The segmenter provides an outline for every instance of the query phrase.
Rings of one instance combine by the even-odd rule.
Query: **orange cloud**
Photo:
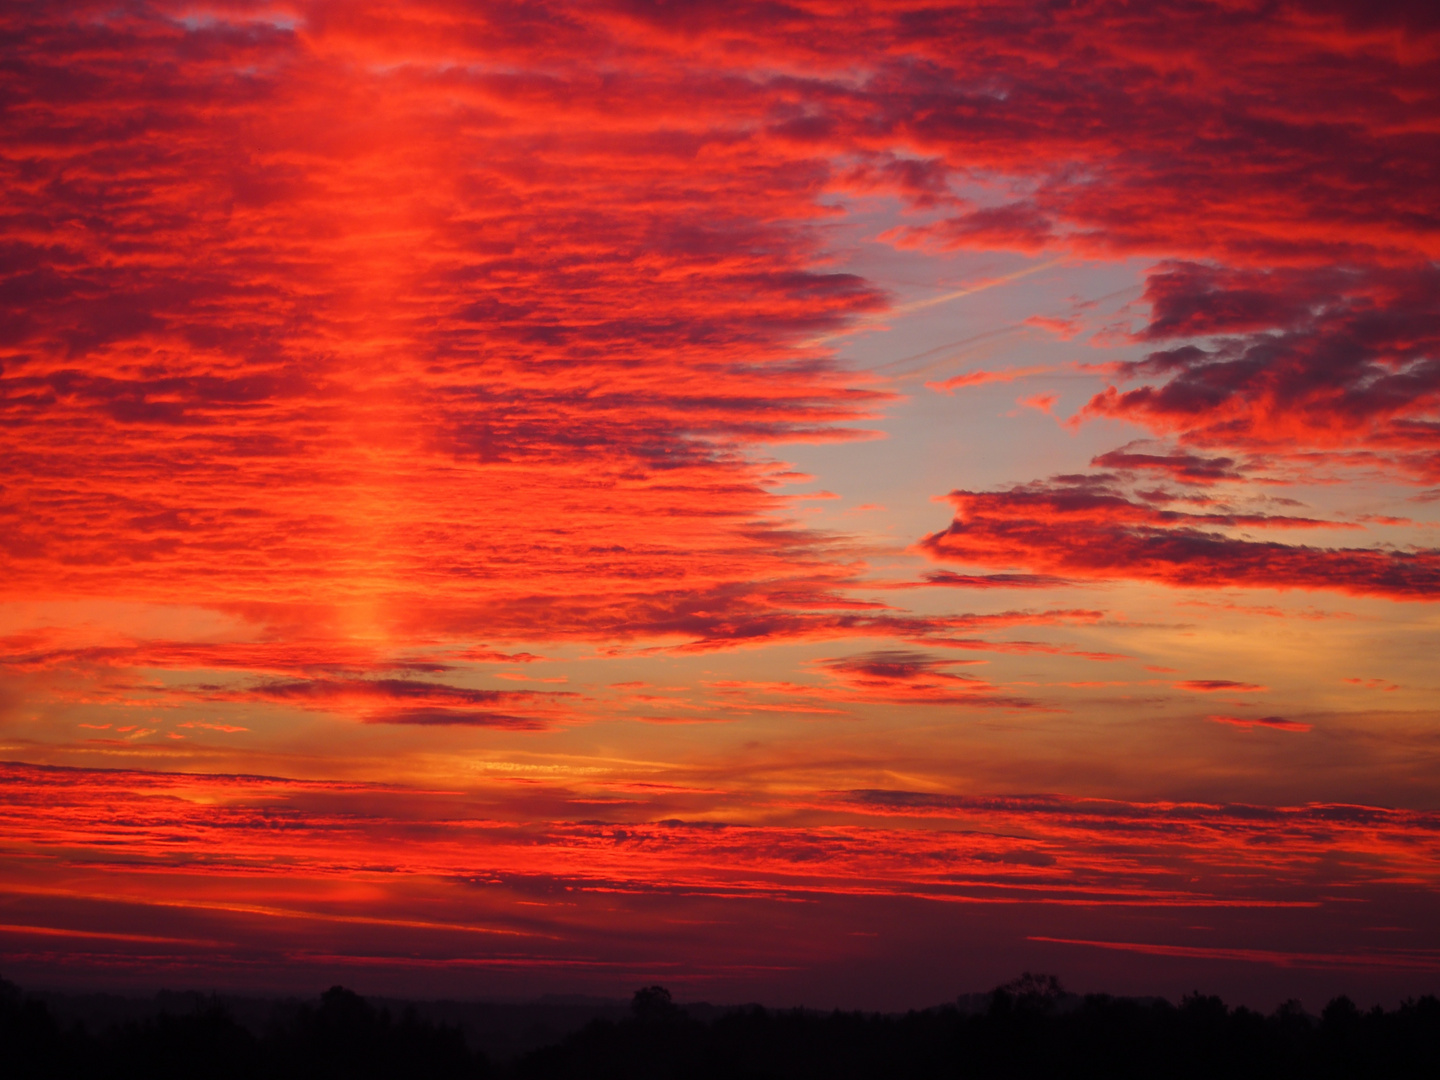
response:
[[[1286,731],[1307,732],[1313,729],[1311,725],[1276,716],[1271,716],[1256,718],[1244,718],[1226,715],[1215,715],[1207,718],[1211,721],[1247,729],[1257,726]]]
[[[1228,692],[1261,692],[1268,691],[1268,687],[1260,685],[1227,680],[1207,679],[1209,680],[1188,680],[1175,683],[1176,688],[1194,692],[1206,693],[1223,691]]]

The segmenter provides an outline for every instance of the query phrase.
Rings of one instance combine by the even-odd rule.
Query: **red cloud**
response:
[[[1269,688],[1262,685],[1245,683],[1229,680],[1211,680],[1188,680],[1175,683],[1176,688],[1200,693],[1225,691],[1240,692],[1266,692]]]
[[[996,692],[996,688],[980,678],[945,671],[957,661],[906,650],[887,650],[821,661],[823,669],[860,700],[873,700],[900,703],[962,705],[1019,708],[1032,707],[1033,703]]]
[[[1053,414],[1053,407],[1058,401],[1058,395],[1052,394],[1038,394],[1016,400],[1017,404],[1038,410],[1047,414]]]
[[[1099,478],[1063,477],[1052,483],[1038,483],[999,492],[952,491],[950,498],[958,513],[949,528],[923,538],[920,547],[936,558],[984,565],[1021,566],[1032,572],[1098,579],[1130,578],[1191,587],[1232,586],[1317,589],[1413,600],[1440,598],[1440,550],[1399,551],[1381,548],[1326,548],[1230,537],[1217,528],[1314,527],[1327,524],[1318,520],[1268,515],[1224,513],[1196,514],[1160,509],[1134,501]]]
[[[1346,678],[1341,682],[1370,689],[1379,689],[1386,692],[1392,692],[1400,689],[1399,685],[1383,679]]]
[[[884,303],[861,278],[815,268],[819,235],[807,223],[819,173],[812,160],[777,158],[765,139],[734,138],[753,121],[753,100],[729,116],[721,93],[708,116],[676,127],[652,108],[672,93],[645,82],[646,34],[616,45],[639,64],[618,100],[601,105],[546,76],[562,36],[575,63],[617,31],[603,13],[541,13],[545,43],[501,32],[503,4],[482,40],[453,32],[456,14],[440,4],[346,16],[301,4],[295,33],[227,11],[195,23],[163,4],[119,23],[66,10],[5,13],[25,89],[0,126],[7,169],[40,169],[31,182],[5,185],[0,344],[4,358],[0,531],[7,595],[123,595],[166,603],[177,595],[277,622],[304,604],[313,624],[343,624],[357,596],[398,637],[492,637],[606,639],[697,633],[709,640],[823,617],[848,575],[819,538],[786,524],[766,468],[746,455],[757,441],[846,438],[890,396],[857,386],[804,340]],[[436,58],[435,49],[484,56],[473,69]],[[496,78],[494,63],[535,74]],[[727,159],[698,170],[710,147]]]
[[[1276,716],[1272,716],[1257,718],[1243,718],[1226,715],[1216,715],[1206,718],[1211,721],[1248,729],[1255,726],[1261,726],[1284,731],[1307,732],[1313,729],[1311,725]]]
[[[1037,366],[998,371],[978,370],[958,375],[942,381],[925,382],[926,388],[952,395],[954,390],[998,382],[1008,382],[1023,378],[1055,371],[1052,367]]]
[[[1329,802],[1282,806],[875,789],[796,791],[768,798],[749,769],[750,808],[775,824],[736,824],[733,793],[687,766],[679,776],[582,778],[570,773],[574,786],[474,775],[479,785],[464,791],[254,775],[46,768],[0,764],[0,827],[14,842],[3,883],[11,957],[60,971],[199,970],[218,975],[260,969],[267,979],[337,970],[374,970],[433,988],[440,979],[517,971],[600,987],[654,968],[654,937],[633,927],[660,904],[671,914],[666,963],[710,987],[742,970],[762,985],[773,985],[777,968],[835,958],[835,927],[930,918],[915,955],[901,958],[902,970],[923,970],[939,944],[988,943],[1000,932],[1074,939],[1076,919],[1108,941],[1141,919],[1152,947],[1188,948],[1164,927],[1238,916],[1230,931],[1206,937],[1216,944],[1242,939],[1256,929],[1313,936],[1329,910],[1316,898],[1338,894],[1365,902],[1367,927],[1405,919],[1433,879],[1440,829],[1435,813]],[[1327,951],[1360,953],[1372,944],[1355,920],[1329,914]],[[1418,949],[1387,951],[1372,968],[1412,963],[1433,970],[1433,955]],[[835,974],[828,962],[817,977],[833,990]],[[117,903],[128,919],[115,934]]]
[[[911,227],[901,230],[898,237],[904,243],[936,243],[945,248],[960,247],[1015,250],[1031,253],[1038,252],[1055,240],[1054,222],[1034,201],[1022,201],[1014,203],[976,210],[931,226]]]
[[[1256,911],[1296,904],[1297,887],[1354,889],[1375,896],[1386,883],[1414,886],[1440,843],[1440,821],[1434,813],[1331,803],[1290,806],[1106,800],[1052,794],[976,796],[882,788],[818,792],[769,802],[776,811],[803,810],[810,825],[749,826],[675,816],[711,805],[726,792],[703,782],[615,782],[614,792],[547,790],[505,806],[494,791],[425,791],[401,786],[244,775],[170,774],[133,770],[53,769],[8,763],[0,767],[0,816],[28,842],[15,864],[30,881],[57,873],[162,909],[178,897],[196,914],[237,900],[204,884],[220,874],[245,886],[246,903],[271,905],[270,918],[230,926],[251,947],[272,943],[290,927],[332,918],[325,891],[364,867],[374,890],[349,898],[333,928],[355,920],[369,933],[388,917],[415,918],[415,905],[399,901],[425,894],[427,918],[450,912],[468,933],[535,935],[542,912],[515,914],[503,906],[478,919],[474,883],[510,890],[528,880],[542,893],[555,887],[574,902],[593,892],[613,903],[618,894],[670,895],[702,890],[718,900],[886,895],[968,903],[1133,905],[1143,907],[1246,906]],[[113,860],[117,816],[123,822],[128,862]],[[964,828],[924,828],[927,817],[965,824]],[[574,820],[603,808],[607,819]]]
[[[852,381],[809,341],[885,304],[868,282],[821,268],[820,194],[830,188],[893,192],[919,208],[961,207],[957,181],[994,180],[998,205],[965,205],[929,231],[942,242],[1170,258],[1150,282],[1151,322],[1140,340],[1198,338],[1131,371],[1170,381],[1095,399],[1084,415],[1120,415],[1207,445],[1364,445],[1433,475],[1434,193],[1440,186],[1430,108],[1433,31],[1409,26],[1405,59],[1333,12],[1162,5],[1138,17],[1097,1],[1062,11],[953,7],[942,19],[889,4],[716,12],[423,3],[340,15],[329,5],[296,4],[292,28],[227,9],[198,22],[164,3],[115,19],[79,17],[85,6],[19,8],[3,17],[21,77],[1,128],[7,173],[0,338],[5,354],[0,525],[9,594],[183,596],[254,612],[304,604],[329,619],[364,594],[395,633],[611,640],[684,634],[717,648],[817,626],[850,580],[821,538],[788,525],[749,449],[761,441],[846,437],[889,398]],[[1167,468],[1190,480],[1207,466],[1140,461],[1114,467]],[[1032,59],[1084,49],[1084,70]],[[721,597],[725,613],[698,615],[692,597]]]
[[[1152,470],[1165,473],[1178,482],[1197,484],[1209,484],[1243,478],[1244,474],[1236,468],[1235,459],[1228,457],[1210,457],[1190,452],[1172,452],[1161,454],[1139,452],[1134,443],[1096,457],[1091,460],[1091,466],[1120,471]]]
[[[1424,483],[1440,475],[1440,452],[1435,449],[1440,395],[1440,272],[1429,266],[1411,270],[1329,271],[1254,271],[1179,263],[1151,276],[1148,294],[1153,320],[1139,338],[1215,337],[1210,348],[1189,344],[1156,353],[1126,369],[1130,376],[1169,376],[1168,383],[1121,392],[1113,386],[1090,400],[1079,417],[1120,416],[1199,444],[1288,452],[1312,448],[1379,451]]]
[[[987,589],[996,588],[1050,588],[1074,585],[1073,581],[1051,575],[1004,573],[977,575],[958,574],[950,571],[934,571],[924,574],[924,583],[931,585],[954,587]]]
[[[193,697],[324,711],[385,725],[535,728],[594,713],[583,699],[427,680],[464,663],[525,662],[508,641],[585,642],[602,652],[881,637],[911,646],[830,659],[816,688],[747,688],[747,706],[1016,704],[922,648],[1115,657],[1052,641],[987,641],[1002,628],[1097,622],[1095,611],[917,615],[854,597],[865,573],[856,545],[788,522],[767,447],[778,441],[847,439],[894,398],[836,363],[824,340],[888,304],[869,282],[827,265],[835,193],[892,195],[924,215],[902,240],[1160,262],[1147,283],[1150,320],[1129,343],[1150,349],[1078,416],[1136,422],[1179,448],[1101,454],[1095,466],[1205,490],[1123,489],[1114,477],[953,494],[958,518],[923,550],[997,573],[936,577],[935,585],[1027,587],[1125,577],[1174,585],[1316,588],[1427,601],[1440,595],[1440,551],[1262,542],[1241,531],[1336,527],[1336,522],[1227,510],[1217,493],[1267,459],[1352,463],[1424,483],[1440,482],[1436,259],[1440,256],[1440,27],[1421,6],[1336,3],[813,4],[291,3],[282,20],[248,4],[74,2],[4,7],[6,105],[0,121],[0,585],[4,600],[104,600],[194,606],[246,619],[264,642],[15,644],[13,669],[81,680],[122,667],[249,673],[189,691],[111,679],[86,707]],[[731,898],[892,903],[1042,904],[1058,910],[1297,904],[1342,891],[1366,898],[1434,883],[1436,815],[1356,806],[1250,807],[875,791],[804,792],[771,801],[751,778],[719,795],[636,786],[631,775],[552,783],[514,774],[462,795],[276,779],[5,767],[0,793],[9,906],[37,903],[58,934],[111,934],[79,923],[84,905],[131,905],[125,921],[175,921],[290,973],[323,942],[325,971],[384,940],[389,964],[654,964],[654,954],[617,956],[641,924],[625,897],[706,904],[707,955],[735,965],[835,955],[834,920],[736,917],[737,950],[725,948],[713,907]],[[588,904],[564,916],[508,903],[518,896]],[[151,972],[186,962],[143,934]],[[525,942],[504,955],[459,946],[488,935]],[[911,827],[900,818],[962,820],[963,829]],[[110,731],[153,732],[116,713]],[[806,825],[728,826],[744,816]]]
[[[571,714],[555,707],[563,700],[578,697],[571,692],[473,689],[410,679],[301,679],[264,682],[248,687],[200,687],[193,691],[201,700],[238,702],[263,701],[358,717],[367,723],[431,726],[465,726],[539,730],[559,719],[573,718]]]

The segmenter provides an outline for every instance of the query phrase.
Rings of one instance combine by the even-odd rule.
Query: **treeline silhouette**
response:
[[[78,1024],[63,1029],[43,1002],[25,996],[12,984],[0,982],[0,1076],[23,1080],[86,1078],[101,1080],[384,1080],[399,1078],[422,1080],[470,1080],[492,1076],[483,1054],[470,1051],[459,1028],[429,1023],[408,1009],[397,1020],[386,1010],[376,1009],[355,993],[337,986],[323,993],[318,1004],[281,1011],[260,1035],[239,1024],[217,999],[185,1014],[166,1013],[92,1034]]]
[[[1065,995],[1054,977],[1028,975],[989,994],[986,1009],[973,1015],[949,1006],[897,1015],[767,1010],[757,1007],[728,1012],[707,1025],[690,1019],[662,987],[637,992],[631,1018],[618,1024],[599,1020],[551,1047],[536,1051],[516,1063],[521,1080],[655,1080],[675,1078],[765,1078],[845,1080],[852,1078],[1189,1078],[1399,1078],[1440,1076],[1440,1001],[1431,995],[1387,1013],[1381,1008],[1362,1013],[1346,997],[1333,1000],[1316,1020],[1290,1005],[1267,1017],[1244,1008],[1228,1009],[1219,998],[1195,995],[1177,1007],[1163,1001],[1136,1001],[1100,995]]]
[[[836,1011],[699,1008],[709,1019],[696,1019],[658,986],[637,991],[627,1018],[597,1020],[549,1045],[499,1064],[467,1045],[459,1027],[433,1023],[408,1008],[397,1017],[338,986],[324,993],[318,1003],[284,1011],[258,1033],[235,1021],[216,998],[183,1015],[167,1013],[92,1033],[79,1024],[61,1026],[44,1004],[0,982],[0,1073],[17,1080],[58,1077],[132,1078],[279,1078],[513,1078],[517,1080],[786,1080],[872,1078],[1226,1078],[1386,1078],[1440,1078],[1440,1001],[1430,995],[1392,1009],[1359,1010],[1347,997],[1336,998],[1315,1018],[1291,1002],[1267,1016],[1198,993],[1175,1005],[1162,1000],[1066,995],[1053,977],[1028,975],[967,1003],[893,1015]]]

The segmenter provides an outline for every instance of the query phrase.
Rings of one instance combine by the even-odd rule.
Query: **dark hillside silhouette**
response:
[[[1028,974],[985,995],[982,1010],[951,1005],[894,1015],[854,1012],[681,1006],[660,986],[637,990],[627,1017],[596,1020],[551,1044],[499,1065],[468,1049],[458,1027],[433,1023],[408,1006],[395,1015],[338,986],[308,1004],[281,1004],[259,1031],[239,1024],[219,1000],[173,994],[165,1001],[185,1008],[96,1030],[58,1023],[44,1003],[0,982],[0,1073],[15,1080],[84,1077],[100,1080],[251,1080],[341,1080],[513,1077],[517,1080],[823,1080],[1091,1078],[1113,1080],[1132,1078],[1308,1080],[1405,1080],[1440,1076],[1440,1001],[1431,995],[1390,1010],[1359,1010],[1347,997],[1336,998],[1315,1018],[1289,1002],[1267,1016],[1198,993],[1179,1003],[1068,994],[1052,976]]]

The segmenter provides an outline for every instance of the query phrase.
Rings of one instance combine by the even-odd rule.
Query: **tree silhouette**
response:
[[[986,1012],[964,1012],[950,1005],[900,1015],[705,1007],[710,1022],[700,1022],[658,985],[636,991],[628,1019],[597,1021],[496,1071],[467,1050],[458,1029],[427,1023],[407,1008],[398,1019],[349,990],[334,986],[309,1005],[278,1008],[271,1026],[257,1035],[238,1024],[218,1000],[175,996],[158,999],[167,1007],[183,1001],[182,1011],[96,1033],[58,1026],[46,1006],[0,980],[0,1075],[6,1080],[212,1080],[458,1080],[496,1076],[527,1080],[998,1080],[1150,1080],[1431,1080],[1440,1074],[1440,1001],[1431,995],[1390,1010],[1360,1011],[1349,998],[1336,998],[1315,1018],[1290,1001],[1267,1016],[1196,993],[1179,1003],[1067,994],[1053,976],[1028,973],[993,990]]]
[[[680,1011],[673,1001],[671,993],[665,987],[653,985],[636,991],[632,999],[631,1006],[632,1016],[643,1022],[653,1022],[674,1019]]]

